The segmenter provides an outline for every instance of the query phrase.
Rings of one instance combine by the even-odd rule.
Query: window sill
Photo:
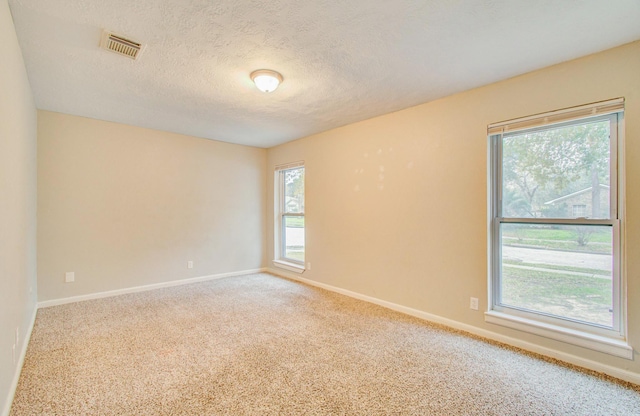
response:
[[[301,265],[281,260],[273,260],[273,265],[276,267],[283,269],[300,274],[302,274],[306,269]]]
[[[485,321],[491,323],[537,335],[597,351],[631,360],[633,359],[633,348],[624,341],[562,327],[495,311],[489,311],[485,313]]]

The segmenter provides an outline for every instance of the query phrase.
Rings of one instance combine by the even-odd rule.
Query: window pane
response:
[[[304,262],[305,244],[305,238],[304,217],[300,216],[283,216],[284,228],[284,250],[286,258],[299,261]]]
[[[284,189],[284,213],[304,213],[304,167],[292,169],[283,171]]]
[[[613,286],[612,281],[612,226],[561,225],[501,224],[501,304],[503,305],[609,327],[613,326],[612,299]]]
[[[610,218],[610,123],[608,119],[603,121],[587,122],[544,130],[508,135],[503,138],[502,205],[502,217],[568,218],[586,217],[591,218]]]

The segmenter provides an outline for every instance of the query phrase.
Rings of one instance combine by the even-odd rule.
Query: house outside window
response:
[[[587,209],[587,208],[586,204],[580,204],[576,205],[572,205],[572,216],[577,218],[582,217],[586,217]]]
[[[620,173],[619,155],[624,100],[618,99],[496,124],[489,126],[490,168],[490,286],[490,309],[485,316],[487,321],[583,346],[627,358],[632,358],[632,350],[626,343],[624,280],[622,274],[621,224],[623,207],[619,205],[618,181]]]
[[[595,193],[592,186],[587,187],[578,191],[569,193],[544,203],[544,209],[548,211],[566,211],[566,216],[597,218],[601,218],[603,212],[609,212],[610,194],[610,186],[600,183],[599,190],[597,194],[598,202],[594,204]]]

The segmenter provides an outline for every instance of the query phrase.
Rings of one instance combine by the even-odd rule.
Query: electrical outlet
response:
[[[471,297],[470,300],[470,308],[473,310],[478,310],[479,308],[478,302],[478,298]]]
[[[307,270],[311,270],[311,262],[307,262],[307,266],[306,268]]]
[[[193,267],[193,261],[188,261],[187,263],[187,267],[190,269],[194,268]]]
[[[66,272],[65,275],[65,282],[67,283],[76,281],[75,280],[75,273],[73,272]]]

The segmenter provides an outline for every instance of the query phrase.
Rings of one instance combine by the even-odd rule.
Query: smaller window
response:
[[[305,167],[295,163],[293,166],[287,166],[277,170],[277,182],[276,195],[278,203],[278,214],[276,220],[276,259],[282,261],[304,265],[305,259],[305,191],[304,187]]]

